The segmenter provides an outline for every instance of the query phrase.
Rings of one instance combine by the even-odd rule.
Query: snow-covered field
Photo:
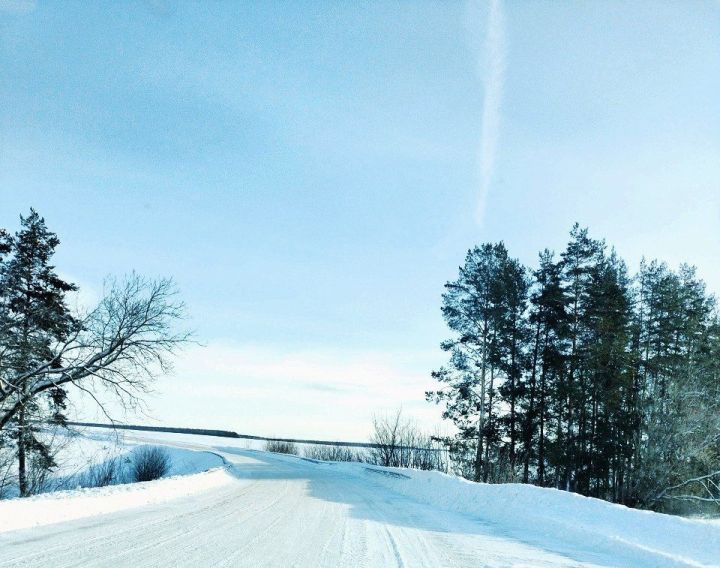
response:
[[[158,444],[170,449],[174,466],[169,478],[147,483],[65,491],[24,500],[0,501],[0,566],[381,566],[628,566],[720,566],[720,524],[629,509],[559,491],[516,485],[479,485],[439,473],[385,468],[349,463],[329,463],[267,453],[248,446],[248,441],[201,436],[142,432],[125,432],[116,451],[109,431],[88,430],[67,469],[72,473],[90,453],[129,452],[136,444]]]

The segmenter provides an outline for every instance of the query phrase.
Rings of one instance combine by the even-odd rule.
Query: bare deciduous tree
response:
[[[126,408],[136,407],[142,394],[147,392],[150,384],[157,375],[169,371],[171,367],[171,356],[190,339],[189,333],[175,329],[185,312],[184,304],[178,299],[174,283],[169,279],[152,280],[133,274],[121,280],[111,279],[107,285],[107,292],[96,308],[79,318],[74,330],[65,340],[52,346],[52,356],[25,373],[13,375],[10,368],[0,369],[0,430],[28,403],[40,395],[59,387],[73,386],[91,397],[104,409],[97,395],[98,388],[103,388],[115,395]]]
[[[402,410],[398,410],[392,414],[378,415],[373,416],[373,431],[371,435],[371,442],[374,446],[369,452],[370,461],[379,465],[393,467],[404,467],[418,469],[448,471],[447,450],[439,441],[437,437],[430,436],[421,432],[414,422],[403,417]]]
[[[373,418],[373,431],[371,437],[371,442],[374,446],[372,456],[375,462],[383,466],[396,467],[400,466],[400,448],[405,432],[406,426],[402,418],[402,413],[400,409],[390,415],[375,415]]]

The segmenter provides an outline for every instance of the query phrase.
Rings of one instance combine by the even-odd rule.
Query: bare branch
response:
[[[185,306],[178,298],[174,283],[168,279],[151,280],[132,274],[122,280],[108,280],[106,294],[95,309],[87,314],[68,338],[54,346],[53,355],[40,365],[25,373],[3,377],[0,381],[0,429],[30,400],[49,389],[72,384],[99,402],[88,386],[97,383],[112,393],[124,404],[134,407],[156,377],[171,371],[173,354],[191,340],[191,334],[176,328],[185,317]],[[25,385],[22,396],[17,385]]]

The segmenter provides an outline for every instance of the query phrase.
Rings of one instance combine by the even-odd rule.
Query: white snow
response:
[[[0,533],[15,530],[119,511],[144,505],[162,503],[179,497],[188,496],[221,486],[235,480],[224,467],[226,461],[219,454],[205,450],[201,451],[169,446],[163,446],[170,460],[170,468],[165,478],[153,482],[131,483],[129,469],[133,453],[143,445],[143,441],[121,433],[86,431],[84,435],[70,436],[62,444],[63,450],[57,477],[50,483],[50,487],[68,487],[73,489],[50,492],[25,499],[12,499],[0,501]],[[81,488],[83,476],[89,468],[112,458],[118,459],[120,483],[100,488]]]
[[[494,523],[515,536],[540,544],[544,541],[553,540],[570,546],[600,549],[613,549],[627,556],[636,558],[639,563],[667,560],[690,566],[709,566],[720,565],[720,521],[693,520],[631,508],[563,491],[520,484],[480,484],[438,472],[433,472],[368,466],[363,468],[365,475],[371,475],[376,483],[415,500],[446,510],[473,515]],[[337,464],[342,468],[357,472],[357,464]]]
[[[0,533],[15,530],[67,521],[92,516],[110,513],[147,505],[163,503],[181,497],[193,495],[231,483],[235,479],[223,468],[216,468],[209,471],[193,475],[177,476],[149,482],[122,484],[99,488],[79,489],[49,493],[25,499],[13,499],[0,502]]]
[[[201,436],[136,432],[125,434],[123,443],[129,448],[138,443],[160,444],[170,448],[175,458],[185,454],[183,471],[190,472],[213,464],[206,460],[225,460],[226,467],[147,483],[49,494],[29,499],[0,502],[0,566],[214,566],[498,566],[611,566],[615,567],[720,566],[720,524],[714,521],[686,519],[630,509],[560,491],[513,484],[497,485],[476,484],[442,473],[377,467],[360,464],[317,462],[245,448],[247,441]],[[97,430],[90,435],[101,444],[108,434]]]

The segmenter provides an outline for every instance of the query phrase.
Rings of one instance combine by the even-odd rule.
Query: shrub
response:
[[[352,461],[361,462],[365,461],[364,451],[351,449],[350,447],[337,445],[309,445],[304,450],[304,457],[317,460],[326,461],[335,461],[348,462]]]
[[[79,484],[83,487],[104,487],[119,482],[121,475],[121,460],[117,457],[112,457],[100,463],[91,465],[88,469],[82,476]]]
[[[299,453],[297,445],[293,442],[282,441],[278,440],[267,440],[265,447],[265,451],[277,453],[290,454],[294,455],[298,455]]]
[[[161,478],[169,472],[171,465],[171,460],[169,454],[163,448],[152,446],[144,446],[137,449],[134,453],[132,465],[132,472],[135,482],[141,482],[155,480]]]

